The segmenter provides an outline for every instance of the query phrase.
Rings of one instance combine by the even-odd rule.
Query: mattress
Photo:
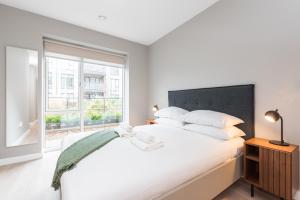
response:
[[[143,151],[134,146],[125,138],[117,138],[79,162],[74,169],[65,173],[61,179],[61,188],[62,200],[80,200],[84,199],[95,200],[103,199],[108,200],[130,200],[135,199],[144,200],[155,199],[184,183],[206,172],[239,155],[245,141],[241,138],[237,138],[226,141],[195,133],[179,128],[171,127],[157,124],[157,125],[135,127],[136,131],[140,130],[154,136],[164,142],[164,147],[153,151]],[[80,135],[66,138],[63,142],[64,149],[85,135]]]

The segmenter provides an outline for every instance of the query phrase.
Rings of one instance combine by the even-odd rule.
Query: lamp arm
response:
[[[284,143],[283,134],[283,120],[282,116],[280,116],[281,124],[281,143]]]

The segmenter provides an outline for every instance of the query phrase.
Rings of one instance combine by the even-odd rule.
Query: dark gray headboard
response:
[[[209,110],[221,112],[234,116],[244,120],[245,122],[244,124],[236,125],[241,129],[247,134],[244,138],[247,139],[254,137],[255,133],[254,126],[254,85],[243,85],[208,88],[194,89],[171,91],[168,92],[169,106],[174,106],[182,108],[190,111],[197,110]]]

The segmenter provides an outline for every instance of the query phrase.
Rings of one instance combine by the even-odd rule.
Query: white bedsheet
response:
[[[164,147],[153,151],[142,151],[134,146],[125,138],[117,138],[79,162],[74,169],[65,173],[61,179],[61,186],[62,200],[145,200],[154,199],[160,196],[185,182],[223,163],[239,154],[244,142],[243,138],[238,138],[227,141],[224,141],[178,128],[176,128],[160,125],[145,126],[135,127],[135,129],[140,129],[156,137],[164,142]],[[63,143],[65,148],[83,136],[66,138]]]

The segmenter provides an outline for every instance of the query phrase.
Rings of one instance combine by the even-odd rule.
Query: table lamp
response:
[[[274,110],[271,110],[266,112],[265,115],[265,119],[270,122],[274,123],[280,119],[281,121],[281,140],[279,141],[274,140],[270,140],[269,143],[276,145],[285,146],[289,146],[289,144],[285,142],[284,143],[283,136],[283,119],[281,115],[279,114],[278,109]]]

